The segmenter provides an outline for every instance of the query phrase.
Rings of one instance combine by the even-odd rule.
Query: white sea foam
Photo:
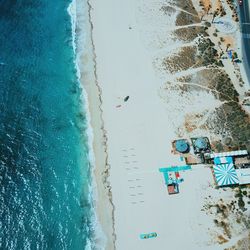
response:
[[[88,21],[88,7],[86,1],[82,0],[73,0],[70,4],[68,8],[68,12],[71,17],[72,31],[72,46],[74,51],[75,57],[75,65],[77,72],[77,76],[80,84],[81,76],[81,69],[86,68],[93,70],[91,63],[88,65],[83,65],[80,57],[87,54],[90,55],[93,53],[92,49],[91,40],[89,39],[91,30],[90,25]],[[81,97],[83,106],[87,120],[87,128],[85,132],[87,134],[88,144],[88,157],[91,169],[91,180],[88,188],[90,191],[88,198],[89,202],[93,205],[92,207],[93,211],[91,211],[92,216],[91,219],[91,226],[90,231],[95,232],[91,239],[87,238],[87,243],[84,250],[91,250],[96,249],[100,250],[105,249],[106,239],[99,222],[97,218],[96,209],[95,205],[97,200],[97,187],[94,175],[95,160],[93,146],[93,131],[91,125],[91,118],[89,108],[88,98],[87,93],[81,84],[82,93]]]

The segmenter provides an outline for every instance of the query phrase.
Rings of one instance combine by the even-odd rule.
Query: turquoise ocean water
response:
[[[0,249],[84,249],[94,237],[93,209],[91,197],[91,172],[89,158],[88,138],[86,133],[87,121],[81,98],[82,91],[76,75],[75,58],[72,46],[72,37],[71,20],[67,10],[70,0],[0,0],[0,148]]]

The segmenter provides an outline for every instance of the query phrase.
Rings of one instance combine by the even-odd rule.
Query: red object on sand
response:
[[[175,174],[176,178],[180,178],[180,176],[179,172],[175,172]]]
[[[174,184],[170,184],[172,185],[168,185],[167,187],[169,195],[176,194],[180,193],[179,192],[179,190],[178,185]]]
[[[174,194],[175,193],[174,186],[175,185],[170,185],[166,188],[168,188],[168,193],[170,194]]]

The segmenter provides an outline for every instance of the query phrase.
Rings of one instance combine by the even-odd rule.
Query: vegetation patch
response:
[[[161,9],[159,10],[164,12],[164,14],[169,15],[171,15],[177,11],[172,7],[170,6],[163,6],[160,8]]]
[[[250,236],[250,232],[247,236],[237,242],[234,246],[227,248],[223,249],[226,250],[245,250],[249,249]]]
[[[207,35],[205,27],[201,26],[192,26],[194,27],[189,27],[176,29],[173,33],[177,38],[186,42],[190,42],[197,38],[197,37],[202,36],[208,36],[208,33]]]
[[[198,14],[195,9],[193,5],[192,0],[175,0],[174,3],[176,6],[186,11],[198,16]]]
[[[202,211],[205,211],[206,213],[214,216],[214,220],[213,221],[216,226],[221,229],[223,233],[220,233],[217,237],[217,241],[219,244],[223,244],[227,242],[232,236],[235,228],[235,225],[238,224],[236,232],[240,232],[239,231],[245,232],[245,230],[249,230],[250,226],[249,224],[250,220],[245,212],[240,209],[237,201],[237,197],[236,196],[236,200],[228,200],[226,201],[222,199],[215,201],[210,200],[211,197],[206,197],[207,202],[203,207]],[[239,194],[239,187],[236,187],[231,190],[237,192],[234,194]]]
[[[201,61],[202,65],[206,66],[210,65],[223,66],[223,65],[220,59],[219,61],[219,56],[217,51],[214,47],[215,44],[208,38],[199,38],[198,43],[198,54],[197,59]]]
[[[197,23],[200,23],[200,18],[197,16],[192,15],[188,13],[182,11],[182,12],[179,13],[176,19],[176,25],[179,26],[189,25]]]
[[[230,134],[232,141],[231,146],[228,147],[229,150],[236,150],[249,147],[250,141],[250,120],[249,116],[242,108],[237,102],[229,102],[224,104],[215,110],[215,118],[209,121],[208,124],[209,129],[213,130],[214,133],[224,135],[226,130]]]
[[[195,61],[197,51],[196,47],[188,46],[186,47],[182,47],[178,53],[170,57],[164,59],[163,62],[163,66],[165,69],[166,70],[172,73],[179,72],[177,71],[187,70],[191,67],[195,66]]]

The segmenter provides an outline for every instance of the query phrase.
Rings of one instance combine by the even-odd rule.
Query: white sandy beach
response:
[[[214,182],[210,168],[202,166],[194,166],[192,170],[180,173],[184,180],[180,187],[180,194],[172,196],[168,195],[163,176],[159,171],[159,167],[167,167],[173,165],[184,165],[180,158],[171,153],[171,141],[182,136],[193,136],[179,129],[180,125],[184,123],[186,115],[190,112],[207,112],[222,104],[212,94],[206,91],[187,93],[182,96],[176,89],[167,89],[169,82],[173,86],[178,86],[177,78],[197,71],[200,69],[191,69],[185,72],[179,72],[175,75],[162,70],[157,62],[168,53],[172,53],[185,44],[172,38],[172,32],[175,27],[175,18],[178,13],[178,9],[170,16],[165,15],[159,8],[171,1],[149,0],[150,1],[114,0],[101,1],[95,0],[90,0],[91,9],[90,13],[93,26],[93,40],[96,57],[96,67],[97,83],[101,91],[102,105],[102,119],[107,138],[107,162],[110,168],[108,181],[110,182],[113,201],[115,245],[117,250],[164,250],[169,249],[180,250],[223,249],[235,243],[237,237],[222,246],[214,240],[220,232],[214,227],[213,218],[202,211],[205,197],[211,195],[215,199],[231,197],[230,190],[226,193],[214,188]],[[145,240],[139,238],[140,233],[158,232],[157,238]],[[107,224],[113,222],[106,218],[105,223],[109,229],[108,250],[112,249],[112,226]],[[196,130],[193,135],[216,137],[203,130]],[[125,96],[129,96],[129,100],[124,102]]]

